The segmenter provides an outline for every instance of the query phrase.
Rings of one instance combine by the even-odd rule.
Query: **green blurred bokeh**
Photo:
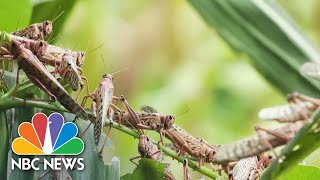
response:
[[[285,103],[285,98],[264,79],[250,64],[246,56],[235,53],[213,30],[209,28],[188,2],[179,0],[167,1],[158,0],[154,1],[145,0],[133,1],[98,0],[90,1],[86,0],[78,2],[71,13],[57,42],[58,45],[68,48],[87,51],[86,58],[83,66],[84,74],[89,80],[90,91],[93,92],[103,74],[115,72],[125,68],[129,69],[114,75],[115,95],[125,95],[129,103],[138,111],[141,105],[151,105],[161,112],[178,116],[177,123],[195,136],[201,137],[214,144],[227,143],[244,137],[254,133],[252,126],[261,123],[257,116],[259,109],[269,106]],[[318,36],[320,29],[320,24],[317,20],[319,16],[320,3],[315,0],[303,1],[293,0],[289,1],[280,0],[281,4],[289,13],[310,39],[319,45],[320,40]],[[106,149],[104,158],[108,161],[115,155],[120,157],[122,174],[132,172],[135,165],[129,162],[129,158],[137,155],[137,140],[113,129],[111,133],[111,139],[114,149]],[[182,165],[178,166],[173,165],[175,174],[182,177]],[[264,126],[271,126],[276,123],[263,123]],[[193,174],[193,178],[197,178],[197,174]],[[103,46],[95,50],[99,45]]]

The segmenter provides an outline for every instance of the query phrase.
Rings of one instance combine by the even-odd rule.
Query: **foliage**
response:
[[[300,66],[306,61],[319,59],[319,55],[312,45],[308,43],[301,33],[296,28],[283,14],[284,13],[275,2],[255,0],[251,1],[247,0],[240,1],[234,0],[220,1],[222,0],[204,0],[200,1],[194,0],[190,0],[190,2],[206,21],[211,26],[237,51],[245,53],[251,58],[253,64],[262,75],[281,91],[285,94],[295,91],[307,94],[312,96],[319,97],[319,84],[312,80],[306,78],[300,75],[299,70]]]
[[[59,1],[61,0],[53,0],[49,1],[41,2],[39,3],[34,5],[32,9],[32,14],[30,23],[33,23],[42,22],[46,20],[55,20],[53,24],[54,28],[53,32],[50,36],[54,38],[58,36],[62,31],[63,26],[68,16],[72,11],[73,8],[77,1],[75,0]],[[53,43],[55,39],[53,39]]]
[[[222,1],[216,0],[204,0],[200,1],[194,0],[190,0],[190,2],[206,21],[213,28],[236,50],[247,54],[251,59],[253,64],[262,75],[281,91],[285,94],[297,91],[317,97],[319,97],[319,83],[316,82],[300,75],[299,70],[301,65],[305,62],[311,60],[316,60],[320,57],[318,53],[312,46],[295,27],[276,3],[272,1],[246,0],[241,1],[233,0]],[[262,178],[269,179],[276,177],[285,172],[284,170],[291,170],[290,167],[295,166],[320,146],[318,139],[320,135],[318,129],[318,114],[311,118],[312,122],[303,127],[296,137],[289,144],[280,157],[280,160],[277,159]],[[293,149],[298,147],[300,149]]]
[[[320,147],[320,143],[319,141],[320,135],[319,130],[320,132],[320,111],[317,111],[304,126],[298,133],[290,142],[286,147],[281,153],[278,159],[273,162],[263,175],[262,179],[263,178],[268,179],[273,179],[278,177],[281,175],[285,175],[289,170],[288,177],[290,177],[290,174],[297,174],[289,171],[296,171],[293,169],[299,169],[296,165],[302,161],[311,153]],[[320,178],[320,176],[317,177]]]
[[[300,65],[308,60],[316,61],[319,57],[317,52],[298,30],[281,8],[274,1],[244,0],[240,1],[234,0],[188,0],[191,4],[200,14],[207,23],[217,31],[219,35],[237,51],[249,56],[253,65],[264,77],[284,94],[297,91],[314,96],[319,97],[319,83],[301,76],[299,72]],[[18,4],[10,1],[0,1],[2,8],[0,12],[2,19],[0,23],[0,30],[11,32],[15,30],[18,22],[18,29],[35,22],[52,19],[63,11],[65,12],[54,22],[54,37],[61,33],[64,25],[78,1],[74,0],[62,1],[45,1],[33,4],[28,0],[20,0]],[[290,143],[281,156],[285,155],[285,160],[281,163],[275,162],[263,177],[278,177],[286,179],[303,178],[319,178],[319,169],[315,167],[296,165],[320,145],[316,140],[319,135],[318,130],[315,134],[313,124],[317,124],[317,116],[314,116],[313,121],[302,129],[297,137]],[[17,136],[17,127],[21,121],[29,121],[34,112],[41,110],[46,113],[50,113],[48,109],[25,108],[15,108],[14,116],[4,111],[0,111],[0,128],[4,135],[0,138],[0,175],[7,174],[8,179],[35,179],[44,171],[34,172],[11,171],[7,160],[16,157],[10,150],[11,140]],[[91,127],[84,138],[86,147],[84,152],[81,156],[86,160],[86,170],[81,172],[73,171],[69,172],[73,178],[90,179],[120,179],[120,161],[115,156],[109,164],[105,165],[103,161],[97,154],[101,144],[97,147],[93,144]],[[121,179],[149,179],[160,178],[163,174],[164,165],[143,158],[132,174],[125,175]],[[22,86],[17,96],[22,98],[31,97],[43,97],[38,88],[30,84]],[[239,117],[237,112],[242,112],[234,98],[225,98],[228,93],[223,89],[218,89],[220,100],[227,101],[222,103],[233,104],[235,117]],[[86,27],[92,27],[88,24],[80,30],[85,31],[79,36],[87,42],[88,38],[97,36],[99,41],[104,37],[88,32]],[[183,45],[177,48],[170,35],[169,49],[173,58],[181,56],[178,52]],[[147,74],[150,70],[153,74],[160,70],[161,74],[156,78],[164,80],[162,68],[143,68],[144,63],[148,65],[145,61],[141,61],[142,71]],[[89,74],[97,77],[96,69],[90,66],[106,69],[104,67],[91,61],[86,64],[90,64]],[[174,86],[180,88],[179,95],[186,94],[192,88],[184,88],[172,77]],[[197,117],[204,111],[215,108],[210,107],[206,109],[199,107],[192,108]],[[130,142],[117,140],[129,148],[122,148],[119,154],[123,152],[129,153]],[[14,75],[6,73],[10,88],[14,86]],[[140,79],[144,87],[155,88],[161,84],[167,84],[162,81],[157,84],[150,85]],[[165,89],[156,95],[162,100],[166,99],[164,93],[173,91]],[[126,82],[136,82],[140,86],[138,79],[129,79],[139,76],[130,72],[131,76]],[[89,122],[77,122],[81,132],[87,126]],[[8,97],[1,97],[2,105],[9,101]],[[175,65],[173,63],[164,65],[168,70]],[[175,102],[163,104],[170,109]],[[65,114],[67,121],[74,118],[69,114]],[[154,84],[154,75],[147,76]],[[230,127],[233,122],[225,121],[220,124],[226,123]],[[128,30],[127,26],[120,26],[122,30]],[[191,71],[195,72],[196,66],[192,65]],[[112,43],[112,48],[116,48],[117,43]],[[115,38],[117,42],[125,44],[119,39]],[[128,91],[134,89],[128,84]],[[103,34],[107,34],[114,35],[103,30]],[[210,79],[215,75],[210,71]],[[129,165],[123,164],[125,171]],[[92,23],[99,22],[89,18]],[[144,32],[145,26],[138,30]],[[160,55],[161,59],[169,55]],[[164,29],[165,27],[157,28],[157,35],[159,29]],[[140,59],[142,53],[135,57]],[[243,79],[250,78],[245,76],[238,79]],[[197,51],[191,48],[186,51]],[[125,56],[126,52],[118,51]],[[159,58],[152,55],[148,55],[152,58]],[[130,19],[134,17],[127,13]],[[294,149],[299,144],[299,150]],[[180,93],[182,88],[186,92]],[[219,133],[225,131],[217,129]],[[178,18],[172,15],[171,19]],[[210,89],[209,84],[205,89]],[[182,26],[187,31],[193,28],[188,29]],[[148,49],[146,47],[136,49]],[[214,64],[213,60],[208,64]],[[217,68],[223,69],[223,65]],[[108,147],[112,146],[109,141]],[[133,10],[135,5],[131,4]],[[131,60],[132,55],[128,53]],[[121,20],[126,19],[121,16]],[[85,18],[79,17],[83,21]],[[94,82],[96,78],[91,78]],[[199,80],[198,75],[195,79]],[[100,22],[96,24],[105,24]],[[120,24],[114,23],[115,26]],[[157,44],[156,40],[153,44]]]
[[[161,180],[165,176],[164,172],[166,168],[167,164],[157,162],[151,159],[148,159],[144,158],[139,161],[139,164],[132,174],[127,174],[121,177],[121,180],[133,180],[137,179],[144,180]]]
[[[1,17],[0,27],[2,31],[12,32],[16,30],[18,28],[23,28],[29,25],[31,15],[32,11],[32,5],[31,0],[22,0],[18,2],[20,3],[15,3],[12,1],[1,0],[0,2],[1,6],[0,16]]]

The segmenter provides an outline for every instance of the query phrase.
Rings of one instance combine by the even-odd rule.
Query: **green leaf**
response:
[[[119,180],[120,178],[120,161],[118,157],[113,157],[111,161],[112,162],[106,165],[105,166],[105,180]]]
[[[8,155],[8,150],[10,149],[9,144],[9,132],[7,124],[7,120],[6,113],[5,111],[0,111],[0,130],[1,134],[0,139],[0,174],[4,176],[4,177],[6,176]]]
[[[18,158],[28,158],[33,159],[33,156],[19,156],[13,153],[10,146],[10,148],[9,155],[8,156],[7,175],[7,179],[10,180],[22,179],[26,180],[30,180],[34,179],[34,171],[32,170],[25,171],[17,169],[11,170],[11,158],[16,159],[14,160],[18,161]],[[13,122],[12,126],[11,141],[18,137],[18,129],[19,125],[23,122],[30,122],[34,114],[35,113],[34,108],[15,108],[15,113]]]
[[[314,48],[288,19],[285,14],[281,9],[274,1],[260,0],[189,0],[193,7],[197,10],[207,23],[219,33],[234,49],[247,55],[251,58],[253,64],[260,73],[276,87],[285,94],[295,91],[301,92],[312,96],[319,97],[319,85],[316,81],[305,78],[299,74],[299,69],[302,64],[309,60],[315,60],[319,59],[319,55]]]
[[[292,167],[296,166],[299,163],[304,159],[311,153],[320,147],[320,110],[318,110],[305,125],[301,128],[297,134],[288,144],[282,151],[278,159],[275,160],[270,166],[263,174],[262,179],[273,179],[278,177],[282,174],[284,174],[290,171]]]
[[[80,157],[84,159],[85,170],[81,171],[71,171],[70,174],[72,178],[77,179],[104,179],[101,177],[104,177],[105,173],[105,167],[103,159],[104,158],[99,156],[99,152],[102,144],[102,141],[97,148],[94,142],[93,130],[93,126],[91,124],[91,126],[86,133],[82,138],[84,142],[84,150],[81,154],[77,156],[73,156],[73,157],[80,158]],[[88,121],[82,121],[78,123],[77,123],[79,130],[79,134],[80,134],[86,129],[90,122]],[[73,120],[74,117],[75,116],[69,113],[65,113],[64,117],[65,117],[66,121]],[[107,146],[111,143],[107,143],[107,145],[105,146]]]
[[[306,179],[304,180],[316,179],[320,179],[320,170],[318,167],[310,166],[298,165],[291,169],[290,172],[284,175],[280,176],[279,180],[280,179],[284,179],[297,180]]]
[[[75,0],[55,0],[53,1],[48,1],[39,3],[34,6],[32,15],[31,22],[32,23],[42,22],[46,20],[53,20],[57,18],[54,22],[53,25],[53,34],[51,35],[53,38],[57,36],[62,31],[63,27],[64,24],[67,19],[68,15],[72,12],[72,8],[73,8],[77,1]],[[58,15],[62,13],[60,16]]]
[[[134,170],[132,174],[127,174],[121,177],[121,180],[137,180],[135,179],[144,180],[162,180],[165,175],[165,171],[167,164],[161,163],[158,162],[151,159],[144,158],[140,160],[139,163],[138,167]]]
[[[0,24],[0,28],[2,31],[13,32],[17,29],[17,23],[18,25],[18,29],[23,28],[29,25],[29,23],[32,11],[32,7],[31,0],[21,0],[17,1],[11,0],[13,1],[5,0],[0,0],[0,7],[1,5],[0,15],[1,19]]]

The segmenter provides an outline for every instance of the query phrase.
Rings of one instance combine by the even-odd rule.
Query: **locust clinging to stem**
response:
[[[19,70],[22,69],[30,80],[32,82],[36,85],[41,89],[46,92],[51,96],[56,98],[64,107],[84,120],[88,120],[88,116],[84,109],[74,100],[62,86],[47,70],[44,66],[39,60],[30,50],[25,48],[22,43],[12,38],[12,42],[10,50],[13,55],[17,60],[18,64],[18,70],[16,82],[17,84],[15,90],[18,88],[19,80]]]
[[[320,107],[320,100],[297,93],[293,93],[288,96],[288,101],[290,104],[280,106],[276,106],[262,109],[259,113],[259,118],[266,120],[275,120],[282,123],[289,122],[293,122],[297,121],[306,120]]]

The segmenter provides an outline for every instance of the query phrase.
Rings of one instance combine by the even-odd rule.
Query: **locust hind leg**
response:
[[[83,88],[83,86],[86,86],[86,91],[87,95],[90,95],[89,86],[88,79],[86,77],[82,76],[81,75],[81,79],[84,80],[85,83],[82,83],[82,80],[80,84],[80,89],[77,95],[75,100],[78,101],[79,98]]]
[[[85,107],[84,106],[88,98],[94,99],[95,94],[91,93],[93,94],[86,95],[83,99],[81,105],[81,107]]]
[[[297,102],[297,100],[307,101],[312,103],[318,106],[320,106],[320,102],[317,100],[319,99],[317,99],[303,95],[299,93],[296,92],[291,94],[288,97],[288,101]]]
[[[119,99],[120,99],[120,100],[123,104],[127,110],[129,115],[132,122],[131,122],[135,129],[137,129],[138,133],[140,134],[144,134],[144,132],[140,129],[149,129],[149,127],[141,123],[141,122],[138,115],[137,114],[133,109],[128,103],[123,95],[121,95]]]
[[[102,146],[99,152],[99,156],[102,157],[103,155],[104,148],[106,144],[108,137],[112,127],[111,124],[110,125],[105,138]]]
[[[106,136],[104,140],[104,142],[102,146],[100,152],[99,150],[99,155],[101,156],[103,155],[103,151],[105,146],[110,132],[113,124],[113,117],[115,110],[119,112],[121,112],[121,110],[119,108],[112,104],[110,104],[108,111],[108,118],[110,122],[109,123],[109,128],[107,132]],[[120,121],[121,117],[119,117],[119,121],[118,122]]]
[[[45,101],[54,102],[56,99],[55,95],[54,95],[45,87],[46,86],[42,84],[36,77],[30,75],[28,76],[30,80],[30,81],[36,85],[45,92],[51,97],[53,98],[49,100],[47,99],[29,99],[27,100],[40,101]]]
[[[264,128],[263,128],[259,126],[255,126],[254,128],[257,133],[259,133],[259,131],[262,131],[272,135],[278,138],[287,143],[290,139],[287,135],[282,133],[271,130]],[[273,147],[269,141],[263,137],[262,136],[262,140],[265,145],[272,151],[276,158],[277,157],[278,157]]]
[[[93,113],[93,116],[90,123],[82,133],[79,137],[82,138],[84,136],[91,125],[92,123],[96,123],[96,119],[97,121],[96,116],[96,102],[94,101],[93,100],[91,108]]]
[[[141,158],[141,155],[137,156],[136,156],[129,159],[131,162],[137,166],[139,165],[133,161],[133,160]]]
[[[11,94],[12,94],[12,98],[13,100],[16,94],[17,89],[18,91],[19,85],[19,73],[20,69],[18,67],[16,78],[16,84],[14,89]]]
[[[188,168],[188,161],[189,160],[185,159],[183,161],[183,168],[184,180],[191,180],[191,176]]]

